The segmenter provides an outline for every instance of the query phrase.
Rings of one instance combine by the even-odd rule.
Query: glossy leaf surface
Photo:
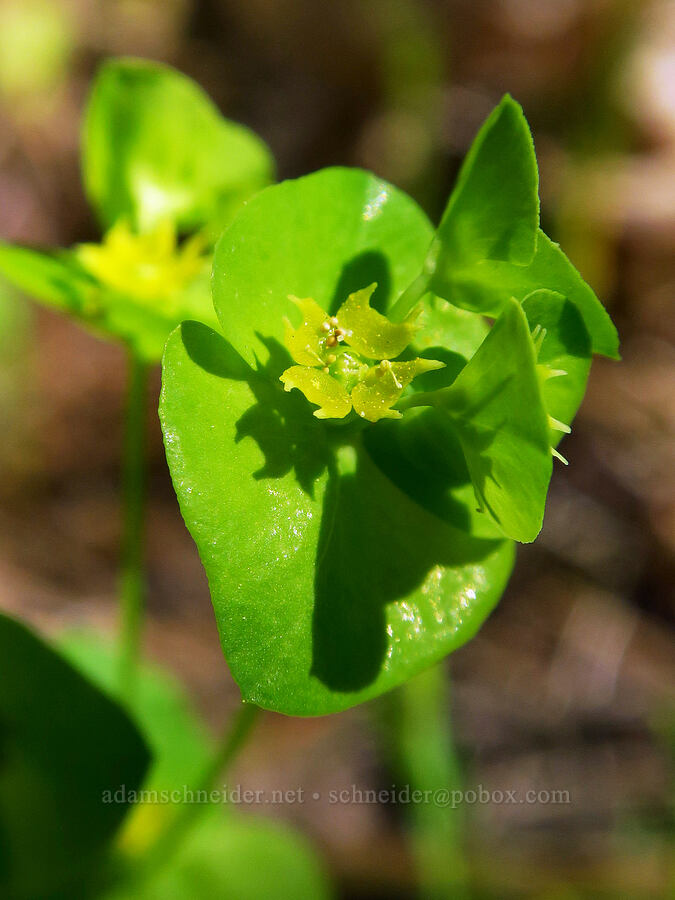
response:
[[[297,307],[288,295],[311,299],[332,316],[350,294],[377,282],[377,287],[370,300],[371,306],[383,314],[418,272],[434,232],[426,216],[409,196],[369,173],[356,169],[329,168],[296,180],[282,182],[254,196],[223,235],[216,248],[213,277],[214,305],[225,337],[248,363],[268,359],[270,339],[283,347],[285,332],[284,317],[295,323],[298,319]]]
[[[91,875],[128,808],[126,802],[104,803],[104,792],[139,788],[149,760],[146,745],[127,713],[23,625],[0,614],[0,895],[15,898],[78,896],[79,885]]]
[[[246,699],[289,714],[316,715],[345,708],[389,689],[471,637],[497,601],[512,566],[512,547],[504,540],[471,538],[425,509],[396,487],[381,471],[358,440],[345,444],[338,427],[330,428],[313,417],[307,401],[297,393],[288,394],[263,374],[253,372],[215,332],[188,322],[170,338],[165,356],[161,413],[170,468],[185,519],[198,546],[208,576],[221,639],[229,665]]]
[[[247,128],[224,119],[207,95],[192,80],[165,65],[145,60],[124,58],[108,61],[102,66],[92,90],[83,131],[83,177],[88,196],[106,229],[121,218],[144,231],[169,218],[183,229],[194,229],[210,223],[226,222],[241,202],[272,179],[273,163],[266,145]]]
[[[245,698],[288,714],[313,715],[345,708],[391,688],[470,638],[498,599],[512,564],[512,546],[494,531],[487,537],[471,537],[388,479],[352,426],[317,421],[307,400],[297,392],[284,393],[277,379],[291,360],[283,344],[286,317],[298,316],[289,294],[314,300],[332,314],[349,294],[377,281],[371,305],[383,313],[420,268],[432,233],[427,219],[409,198],[364,171],[333,169],[267,189],[249,202],[218,243],[214,269],[214,300],[227,341],[191,322],[172,335],[165,354],[161,410],[167,455],[183,514],[199,548],[209,579],[224,651]],[[486,326],[477,318],[428,301],[420,318],[431,327],[415,336],[426,357],[439,341],[452,354],[454,331],[458,346],[453,365],[480,340]]]

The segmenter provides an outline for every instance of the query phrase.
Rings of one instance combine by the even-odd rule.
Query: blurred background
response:
[[[126,54],[165,60],[198,80],[228,117],[247,123],[270,144],[283,179],[332,164],[365,166],[410,192],[437,221],[461,161],[480,123],[506,90],[521,102],[533,129],[540,166],[544,229],[558,240],[609,309],[619,329],[624,361],[595,360],[585,403],[562,449],[571,466],[555,469],[544,530],[536,544],[522,549],[506,596],[477,637],[449,660],[455,733],[467,788],[570,791],[571,804],[476,804],[465,809],[465,833],[473,878],[487,898],[671,897],[674,820],[671,775],[675,740],[673,606],[675,531],[675,346],[675,2],[648,0],[341,0],[0,0],[0,238],[62,247],[98,237],[78,179],[79,119],[93,71],[104,56]],[[120,530],[118,467],[124,385],[123,352],[2,288],[0,311],[0,605],[50,633],[75,623],[114,630],[117,555]],[[205,577],[178,511],[164,459],[156,413],[157,373],[147,408],[151,475],[148,533],[149,599],[148,654],[183,677],[200,711],[218,729],[239,701],[219,648]],[[396,781],[383,750],[375,703],[347,713],[311,721],[267,715],[230,782],[253,788],[317,791],[387,787]],[[294,821],[320,846],[343,897],[410,897],[414,875],[402,809],[389,805],[326,803],[279,804],[256,812]]]

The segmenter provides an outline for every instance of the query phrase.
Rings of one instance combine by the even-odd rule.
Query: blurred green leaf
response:
[[[267,900],[272,897],[306,900],[324,900],[332,895],[325,873],[311,846],[290,825],[250,816],[225,816],[219,807],[204,810],[197,823],[177,850],[161,869],[149,879],[130,883],[106,896],[106,900],[236,900]]]
[[[65,633],[59,637],[59,647],[72,664],[93,682],[120,702],[128,703],[128,712],[134,717],[152,751],[153,762],[143,787],[158,789],[171,788],[192,783],[201,775],[211,757],[213,741],[204,724],[192,708],[184,689],[177,679],[164,669],[144,662],[139,669],[137,689],[131,698],[122,699],[120,687],[118,649],[103,637],[93,632],[78,630]]]
[[[250,194],[272,181],[273,162],[267,147],[251,130],[223,118],[208,96],[190,79],[167,66],[147,60],[125,58],[106,61],[99,72],[91,94],[83,131],[82,158],[84,184],[89,198],[106,228],[123,218],[140,231],[151,229],[167,218],[183,229],[196,229],[208,224],[223,223]]]
[[[433,250],[435,264],[429,287],[432,291],[449,300],[448,280],[455,269],[484,259],[508,261],[520,265],[529,265],[535,253],[539,220],[538,171],[530,129],[520,106],[507,94],[483,124],[466,157],[437,232]]]
[[[0,242],[0,273],[12,284],[28,295],[57,310],[76,316],[92,315],[96,308],[97,282],[83,268],[70,251],[44,251]]]
[[[121,708],[20,623],[0,614],[0,895],[16,900],[79,896],[83,882],[95,874],[105,848],[127,811],[127,803],[105,801],[121,788],[132,791],[139,787],[149,761],[148,751],[136,727]]]
[[[0,273],[17,288],[51,308],[67,314],[98,335],[123,341],[141,358],[149,362],[159,362],[168,333],[183,319],[197,319],[214,326],[217,322],[210,294],[209,274],[207,270],[193,278],[172,295],[159,300],[140,298],[111,289],[88,272],[81,263],[75,251],[42,251],[0,242]]]
[[[163,792],[192,788],[199,783],[213,753],[213,741],[204,724],[193,709],[180,683],[168,671],[144,662],[139,669],[136,689],[131,697],[122,697],[119,670],[118,648],[99,635],[86,631],[79,630],[63,634],[59,640],[60,647],[72,664],[102,689],[125,705],[141,731],[152,752],[152,765],[143,784],[144,791]],[[125,822],[121,838],[121,847],[132,857],[142,855],[181,807],[179,803],[152,802],[153,792],[147,802],[138,802]]]

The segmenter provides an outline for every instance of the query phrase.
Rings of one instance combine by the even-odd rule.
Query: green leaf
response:
[[[530,263],[535,253],[539,220],[538,171],[531,133],[520,105],[507,94],[483,124],[466,157],[437,232],[433,250],[434,269],[429,288],[441,296],[447,297],[447,283],[455,269],[483,259],[502,260],[521,265]]]
[[[538,290],[527,296],[522,304],[531,331],[539,328],[543,337],[537,356],[538,369],[540,373],[542,396],[547,413],[555,419],[570,426],[585,394],[592,355],[590,339],[580,314],[572,302],[559,294],[546,290]],[[556,445],[563,436],[559,430],[553,429],[550,435],[552,446]]]
[[[211,900],[267,900],[271,897],[296,898],[300,900],[324,900],[332,896],[325,873],[310,844],[289,825],[256,817],[225,816],[220,808],[206,810],[169,861],[149,880],[130,884],[128,888],[106,894],[106,900]]]
[[[84,270],[71,253],[67,251],[43,251],[0,242],[0,273],[17,288],[48,306],[75,316],[84,316],[93,314],[96,308],[97,282]]]
[[[266,898],[272,895],[317,899],[328,895],[324,873],[309,844],[288,825],[239,816],[231,805],[217,805],[203,811],[183,843],[152,879],[146,880],[143,871],[144,853],[167,824],[167,818],[181,809],[181,804],[137,803],[125,822],[120,842],[123,849],[140,867],[141,880],[136,880],[127,860],[124,883],[104,895],[109,900],[135,900],[201,898]],[[141,666],[130,711],[152,750],[153,762],[142,788],[149,798],[164,791],[192,789],[201,784],[204,772],[212,760],[213,742],[189,702],[182,687],[168,671],[146,663]],[[118,696],[119,684],[116,648],[96,633],[77,630],[60,635],[59,646],[72,664],[105,692]]]
[[[288,295],[316,300],[320,308],[333,315],[350,294],[377,282],[370,306],[383,314],[421,267],[434,231],[427,218],[410,197],[369,173],[356,169],[329,168],[299,179],[284,182],[265,189],[250,200],[222,236],[216,248],[213,275],[214,304],[225,336],[248,363],[268,359],[269,351],[260,337],[283,344],[285,333],[284,318],[297,322],[297,308]]]
[[[141,731],[152,752],[153,761],[143,787],[157,790],[174,788],[193,783],[200,778],[211,757],[213,742],[204,724],[193,710],[182,686],[171,673],[153,664],[143,663],[139,668],[137,688],[130,701],[120,695],[118,648],[97,633],[79,630],[64,633],[59,638],[59,648],[74,666],[101,689],[125,705]]]
[[[525,314],[517,300],[511,300],[476,353],[450,387],[440,392],[438,402],[449,414],[463,450],[479,504],[507,536],[522,542],[532,542],[541,529],[547,491],[552,469],[548,420],[542,399],[534,346]]]
[[[14,900],[77,896],[82,884],[100,865],[101,855],[127,811],[127,802],[105,802],[106,792],[138,789],[148,764],[148,751],[139,733],[124,711],[24,626],[0,614],[0,894]]]
[[[59,637],[59,647],[73,665],[100,688],[125,705],[151,749],[152,764],[143,784],[147,799],[136,802],[122,829],[119,844],[131,859],[142,857],[180,808],[180,804],[153,802],[154,793],[178,790],[181,796],[185,787],[191,788],[200,783],[212,758],[213,742],[204,724],[193,710],[183,688],[168,671],[144,662],[139,669],[136,689],[131,699],[120,696],[118,648],[96,633],[78,630],[65,633]]]
[[[90,97],[83,132],[82,152],[83,178],[87,194],[105,228],[123,218],[141,230],[149,230],[165,219],[172,219],[183,229],[195,229],[207,224],[224,223],[250,194],[272,181],[273,162],[266,145],[247,128],[224,119],[206,94],[190,79],[167,66],[147,60],[124,58],[107,61],[100,70]]]
[[[285,393],[272,374],[283,369],[285,357],[273,340],[267,340],[267,364],[254,370],[218,334],[196,323],[186,323],[170,337],[165,354],[160,411],[168,460],[183,515],[198,547],[207,572],[224,653],[245,699],[286,714],[317,715],[341,710],[382,693],[439,659],[473,636],[500,596],[513,564],[512,544],[499,539],[469,536],[416,502],[384,474],[357,435],[313,418],[309,404],[298,392]],[[330,278],[338,278],[341,268],[328,252]],[[335,289],[330,283],[322,288],[323,300]],[[277,251],[283,256],[289,245],[282,240]],[[276,268],[262,256],[260,265]],[[322,287],[316,270],[314,287]]]
[[[618,338],[616,330],[608,314],[594,293],[557,244],[551,241],[544,233],[540,232],[535,256],[530,265],[524,267],[502,262],[486,261],[454,272],[448,280],[443,295],[448,301],[462,308],[492,316],[498,315],[505,301],[513,297],[522,299],[533,291],[544,288],[558,293],[566,297],[576,306],[590,337],[593,351],[618,360]]]
[[[69,315],[95,334],[125,343],[140,357],[149,362],[159,362],[168,335],[181,320],[192,318],[213,325],[217,324],[210,293],[210,281],[208,273],[196,277],[175,295],[164,302],[151,302],[111,290],[88,273],[79,262],[75,252],[66,250],[45,252],[23,247],[0,243],[0,273],[16,287],[49,307]]]

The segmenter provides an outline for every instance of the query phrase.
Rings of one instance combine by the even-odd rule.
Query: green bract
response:
[[[206,566],[224,652],[245,699],[290,714],[315,715],[342,709],[387,691],[465,642],[475,633],[500,596],[513,564],[513,540],[532,541],[540,529],[555,448],[583,398],[592,346],[616,354],[616,332],[599,302],[558,249],[538,229],[537,173],[529,130],[518,106],[507,97],[480,131],[436,235],[422,211],[403,193],[363,170],[331,169],[265,189],[247,203],[217,243],[213,274],[214,304],[224,337],[203,325],[187,321],[170,336],[164,356],[160,410],[169,465],[184,517]],[[472,304],[454,289],[460,283],[482,283],[482,302]],[[505,281],[483,276],[502,265]],[[491,330],[481,312],[497,318]]]
[[[159,361],[168,333],[184,318],[216,324],[210,297],[211,240],[250,194],[269,183],[272,173],[271,156],[263,143],[246,129],[221,117],[211,102],[192,81],[169,67],[143,60],[122,59],[105,62],[94,84],[83,130],[82,167],[86,191],[103,226],[109,229],[100,245],[88,244],[68,250],[46,252],[0,243],[0,272],[29,295],[71,316],[102,335],[125,342],[138,357],[148,361]],[[185,231],[199,232],[181,243],[178,236]]]

